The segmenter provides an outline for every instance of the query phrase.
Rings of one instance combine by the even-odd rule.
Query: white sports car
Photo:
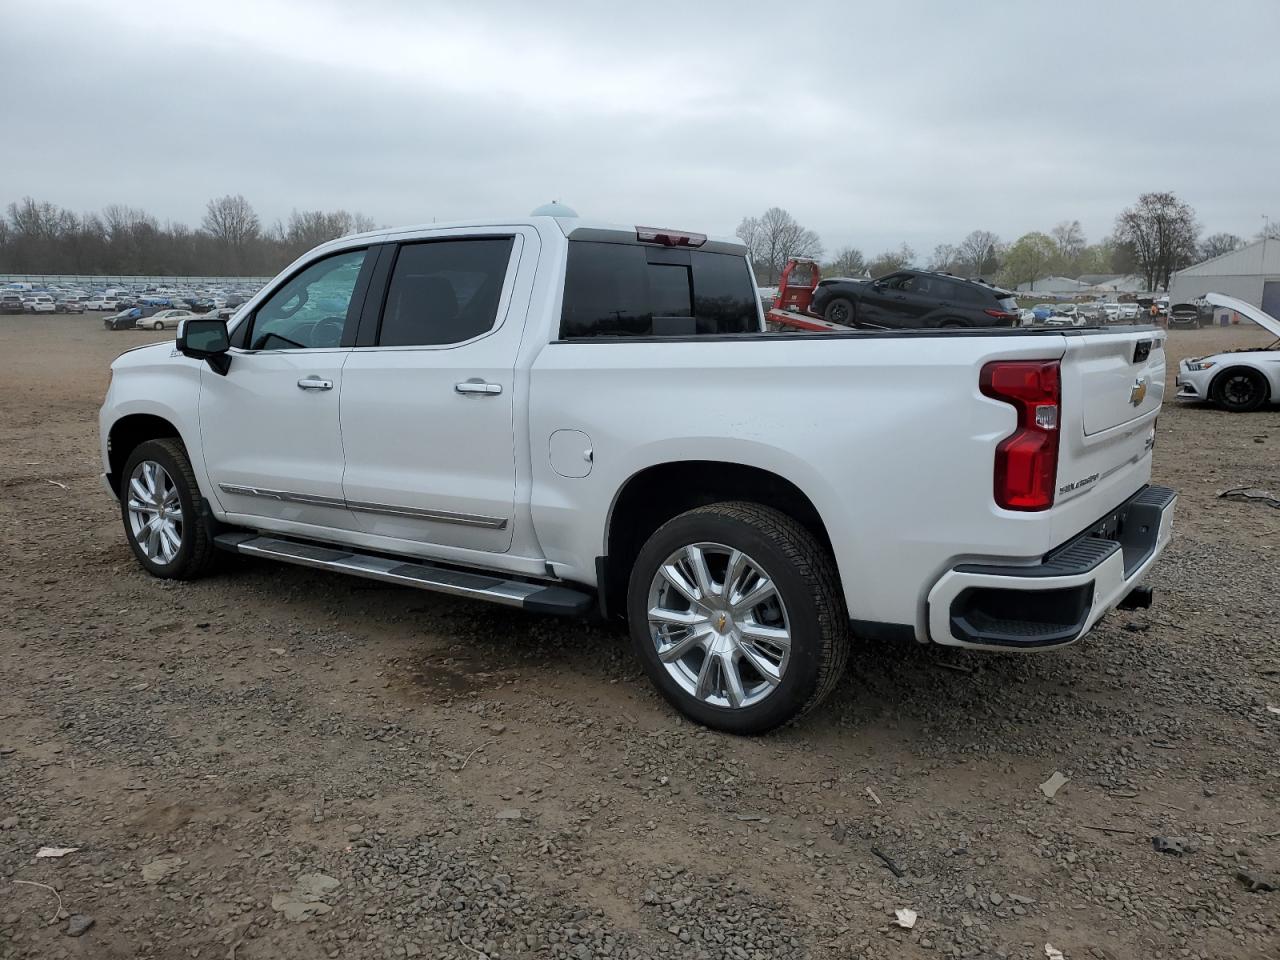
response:
[[[1246,412],[1258,409],[1269,402],[1280,403],[1280,339],[1266,347],[1229,351],[1199,358],[1181,360],[1176,381],[1176,395],[1179,399],[1211,401],[1231,412]],[[1269,332],[1280,338],[1280,320],[1244,301],[1218,293],[1207,293],[1205,299],[1211,304],[1231,309],[1249,318]]]

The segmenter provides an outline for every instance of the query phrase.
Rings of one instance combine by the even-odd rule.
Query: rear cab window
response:
[[[760,332],[758,296],[745,257],[736,254],[589,240],[570,240],[560,332],[562,339],[740,334]]]

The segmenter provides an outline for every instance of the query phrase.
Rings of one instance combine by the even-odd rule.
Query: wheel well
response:
[[[168,421],[161,417],[147,414],[134,414],[123,417],[113,425],[108,435],[108,445],[109,481],[113,489],[119,489],[119,477],[129,456],[137,446],[150,440],[168,437],[181,438],[179,431]]]
[[[1270,399],[1271,387],[1269,379],[1261,370],[1242,364],[1237,364],[1228,367],[1215,374],[1210,385],[1211,396],[1216,391],[1219,384],[1226,376],[1239,372],[1246,372],[1261,379],[1266,398]]]
[[[616,498],[609,519],[606,561],[599,586],[602,609],[608,615],[622,615],[631,568],[643,544],[663,523],[688,510],[711,503],[737,500],[750,501],[775,508],[801,523],[834,557],[830,539],[815,505],[795,484],[769,471],[745,465],[713,461],[685,461],[660,464],[646,469],[630,478]]]

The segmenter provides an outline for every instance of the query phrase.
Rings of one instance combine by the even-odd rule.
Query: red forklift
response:
[[[811,331],[848,331],[849,327],[827,321],[808,312],[815,291],[821,279],[820,264],[811,258],[796,257],[788,260],[781,274],[777,296],[772,307],[766,314],[767,329],[774,331],[800,330]]]

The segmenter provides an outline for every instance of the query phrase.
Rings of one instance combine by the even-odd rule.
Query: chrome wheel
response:
[[[718,543],[702,542],[682,547],[661,564],[651,583],[648,599],[649,634],[665,671],[689,694],[709,705],[734,708],[750,707],[774,693],[786,672],[792,645],[787,611],[773,580],[759,563],[739,550]]]
[[[183,513],[177,486],[162,465],[152,460],[143,460],[133,470],[127,489],[127,510],[131,533],[138,546],[149,560],[158,564],[167,565],[173,561],[182,545],[183,529]]]

